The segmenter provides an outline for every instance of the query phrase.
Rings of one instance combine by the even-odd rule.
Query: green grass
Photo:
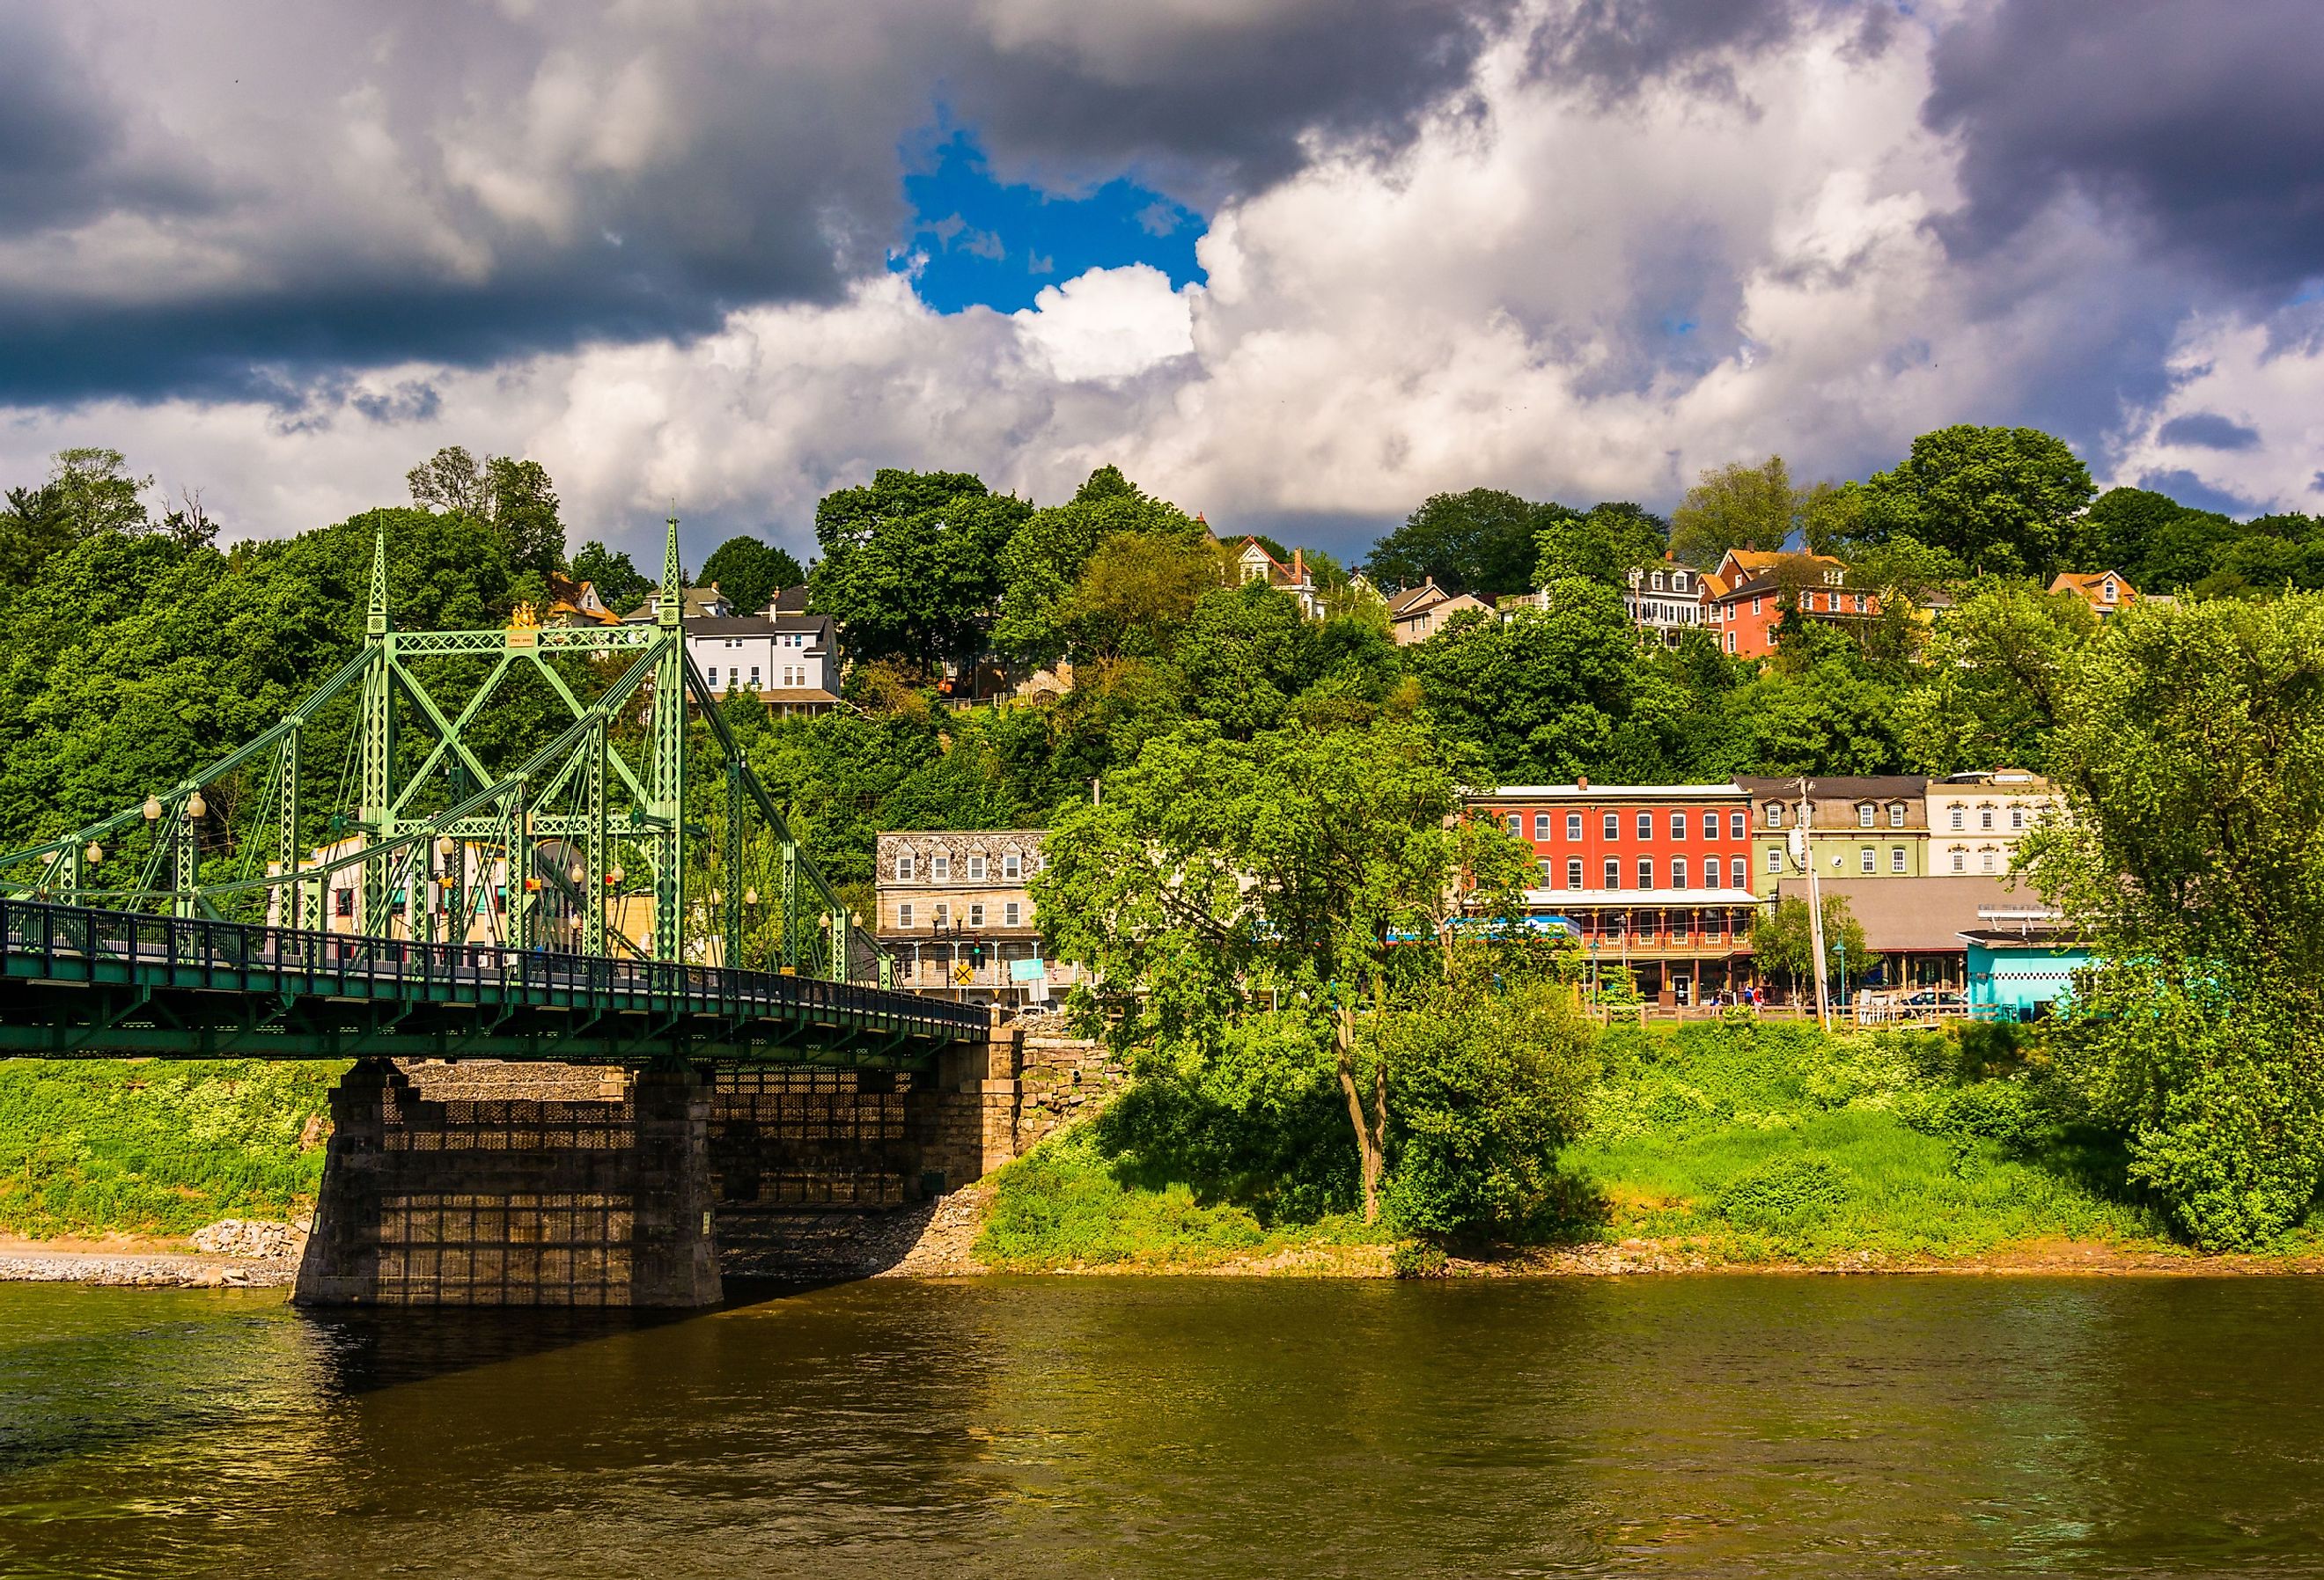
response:
[[[1959,1056],[1950,1041],[1929,1033],[1824,1037],[1809,1028],[1695,1025],[1673,1031],[1609,1038],[1609,1072],[1593,1095],[1590,1127],[1565,1160],[1602,1191],[1608,1211],[1604,1237],[1687,1241],[1715,1255],[1738,1261],[1914,1261],[1971,1256],[2015,1244],[2058,1238],[2157,1249],[2170,1242],[2160,1215],[2119,1190],[2118,1162],[2097,1144],[2045,1121],[2022,1076],[1954,1085],[1949,1075]]]
[[[177,1235],[224,1217],[287,1218],[310,1209],[319,1182],[324,1149],[298,1150],[309,1117],[322,1114],[343,1063],[0,1060],[0,1231],[42,1238],[115,1231]]]
[[[1243,1254],[1263,1254],[1305,1245],[1386,1243],[1396,1236],[1364,1225],[1359,1218],[1335,1215],[1314,1224],[1265,1225],[1249,1208],[1228,1203],[1203,1204],[1183,1182],[1150,1189],[1124,1182],[1121,1169],[1100,1150],[1094,1126],[1084,1123],[1051,1137],[992,1177],[993,1197],[975,1250],[981,1260],[998,1270],[1028,1271],[1125,1264],[1182,1268],[1208,1267]]]
[[[1690,1247],[1713,1261],[1822,1264],[1914,1262],[1971,1257],[2034,1242],[2068,1240],[2144,1250],[2174,1248],[2162,1218],[2122,1188],[2120,1158],[2100,1141],[2061,1129],[2043,1114],[2024,1076],[1960,1081],[1960,1046],[1938,1033],[1827,1036],[1807,1026],[1695,1023],[1646,1032],[1618,1027],[1602,1043],[1607,1069],[1591,1092],[1584,1130],[1560,1160],[1600,1203],[1596,1221],[1564,1234],[1609,1241],[1637,1237]],[[1061,1133],[995,1177],[995,1197],[977,1251],[991,1266],[1022,1270],[1115,1264],[1192,1267],[1306,1244],[1396,1243],[1395,1229],[1339,1215],[1314,1224],[1269,1224],[1234,1201],[1201,1201],[1186,1184],[1133,1185],[1126,1160],[1106,1156],[1093,1125]]]

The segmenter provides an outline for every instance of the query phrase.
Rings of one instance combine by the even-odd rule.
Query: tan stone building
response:
[[[897,958],[897,986],[970,1002],[1019,1006],[1060,997],[1080,976],[1077,966],[1043,960],[1029,879],[1041,869],[1044,830],[896,831],[879,835],[875,870],[878,941]]]
[[[1998,874],[2009,872],[2019,842],[2043,818],[2058,812],[2062,806],[2057,790],[2049,781],[2024,771],[2006,768],[1961,773],[1930,781],[1926,791],[1930,873],[1936,876]]]

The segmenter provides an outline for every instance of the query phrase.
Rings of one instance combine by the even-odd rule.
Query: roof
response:
[[[1491,792],[1477,792],[1469,798],[1473,802],[1523,799],[1527,801],[1591,799],[1738,799],[1745,794],[1738,783],[1710,783],[1704,784],[1663,786],[1588,785],[1508,786]]]
[[[1803,559],[1812,563],[1846,568],[1845,562],[1833,556],[1803,551],[1759,550],[1749,549],[1729,549],[1722,558],[1719,568],[1723,571],[1728,561],[1731,560],[1746,573],[1773,569],[1780,560]]]
[[[2013,889],[2006,875],[1961,875],[1819,879],[1820,892],[1826,898],[1845,897],[1850,913],[1865,931],[1867,947],[1879,953],[1959,952],[1963,931],[1991,925],[1990,911],[2024,910],[2040,903],[2034,895]],[[1805,878],[1784,878],[1777,884],[1779,899],[1805,898]]]
[[[762,701],[772,703],[836,703],[839,699],[836,694],[825,689],[815,688],[761,689],[755,693]]]
[[[777,614],[801,614],[807,612],[808,586],[802,584],[795,587],[778,589],[770,606]]]
[[[2104,570],[2086,573],[2062,572],[2055,578],[2048,589],[2051,593],[2073,592],[2086,596],[2094,593],[2106,580],[2112,579],[2121,590],[2135,597],[2138,596],[2136,590],[2127,579],[2117,571]]]
[[[683,590],[682,616],[688,621],[710,616],[713,609],[727,603],[723,594],[714,584],[706,587],[688,587]],[[655,605],[660,596],[658,588],[645,602],[622,617],[622,624],[650,624],[656,619]]]
[[[1923,798],[1930,781],[1924,775],[1810,777],[1808,783],[1812,800],[1847,802]],[[1798,776],[1737,776],[1735,781],[1756,799],[1769,799],[1796,800],[1798,794]]]
[[[818,614],[786,614],[771,619],[761,616],[689,617],[683,622],[683,628],[688,636],[766,636],[779,633],[813,632],[826,638],[832,624],[829,616]]]

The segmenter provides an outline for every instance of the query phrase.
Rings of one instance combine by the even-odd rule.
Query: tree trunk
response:
[[[1354,1057],[1355,1026],[1353,1010],[1343,1006],[1339,1012],[1335,1035],[1338,1080],[1346,1098],[1360,1154],[1360,1177],[1366,1224],[1376,1224],[1379,1215],[1379,1187],[1384,1169],[1384,1145],[1387,1098],[1384,1064],[1375,1070],[1372,1113],[1368,1115],[1356,1076]]]

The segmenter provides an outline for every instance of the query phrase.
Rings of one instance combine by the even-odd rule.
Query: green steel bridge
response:
[[[925,1067],[944,1046],[985,1036],[985,1012],[892,990],[891,964],[797,842],[685,651],[676,521],[670,522],[653,623],[427,632],[392,628],[384,536],[374,537],[363,648],[269,729],[101,819],[0,856],[0,1054],[51,1056],[478,1058],[636,1063],[667,1058]],[[329,775],[317,751],[340,757],[337,787],[317,793]]]

